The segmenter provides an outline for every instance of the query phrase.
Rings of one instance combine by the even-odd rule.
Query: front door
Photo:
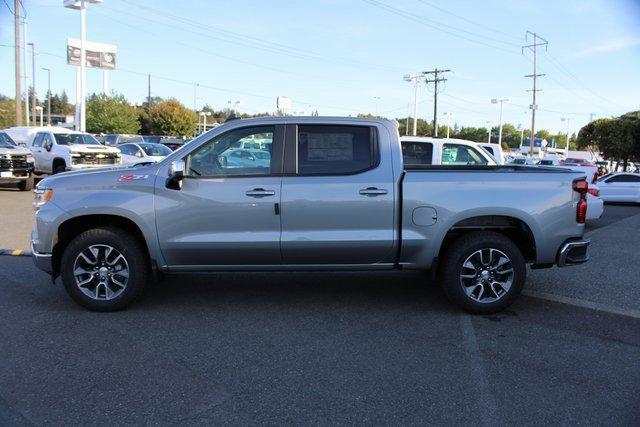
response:
[[[279,207],[281,191],[283,132],[284,126],[254,126],[236,129],[214,137],[190,153],[185,158],[185,176],[180,190],[168,189],[163,178],[158,178],[156,186],[156,218],[159,241],[164,258],[168,265],[176,267],[193,268],[221,267],[234,265],[255,266],[281,264]],[[248,141],[264,142],[265,150],[258,149],[246,150],[240,148]],[[249,151],[253,160],[249,160],[247,155],[240,162],[236,157],[238,151]]]
[[[376,126],[320,125],[288,125],[285,160],[285,173],[282,184],[282,255],[284,264],[325,265],[365,265],[383,262],[391,256],[394,243],[394,181],[388,135],[379,136]]]

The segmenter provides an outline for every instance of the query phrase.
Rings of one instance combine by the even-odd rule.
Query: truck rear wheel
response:
[[[112,227],[106,227],[85,231],[70,242],[62,256],[60,270],[63,283],[67,292],[76,303],[92,311],[114,311],[123,309],[132,303],[142,292],[148,279],[148,262],[145,251],[140,241],[126,231]]]
[[[445,293],[452,302],[468,312],[476,314],[487,314],[496,313],[511,305],[521,292],[526,279],[526,263],[520,250],[510,239],[499,233],[487,231],[479,231],[464,235],[453,242],[444,256],[441,272],[441,280]]]

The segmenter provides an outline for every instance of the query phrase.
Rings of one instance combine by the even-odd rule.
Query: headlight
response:
[[[28,164],[29,163],[34,163],[34,158],[31,156],[27,156],[26,160]]]
[[[37,188],[34,192],[34,200],[33,205],[36,212],[43,206],[52,198],[53,194],[53,190],[49,188]]]

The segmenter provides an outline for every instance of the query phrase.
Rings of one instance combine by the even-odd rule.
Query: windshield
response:
[[[5,148],[11,148],[16,147],[15,143],[8,134],[7,134],[3,132],[1,133],[0,134],[0,147]]]
[[[119,144],[128,143],[134,143],[145,142],[143,137],[139,135],[120,135],[118,142]]]
[[[79,134],[54,134],[57,144],[62,145],[75,145],[79,144],[94,145],[102,145],[94,137],[88,134]]]
[[[145,143],[139,145],[145,153],[149,156],[165,156],[170,155],[172,151],[167,147],[161,144]]]

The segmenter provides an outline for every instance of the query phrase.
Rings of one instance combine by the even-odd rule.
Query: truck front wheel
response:
[[[521,252],[512,240],[499,233],[487,231],[479,231],[464,235],[453,242],[444,255],[441,272],[441,280],[445,293],[452,302],[468,312],[476,314],[491,314],[501,311],[513,303],[522,291],[526,278],[526,264]]]
[[[17,186],[20,191],[29,191],[33,189],[34,185],[34,179],[33,174],[29,174],[31,175],[25,180],[19,182]]]
[[[148,262],[145,251],[140,241],[124,230],[112,226],[85,231],[72,240],[63,252],[60,267],[61,277],[67,292],[76,303],[92,311],[115,311],[127,307],[142,293],[148,278]]]

